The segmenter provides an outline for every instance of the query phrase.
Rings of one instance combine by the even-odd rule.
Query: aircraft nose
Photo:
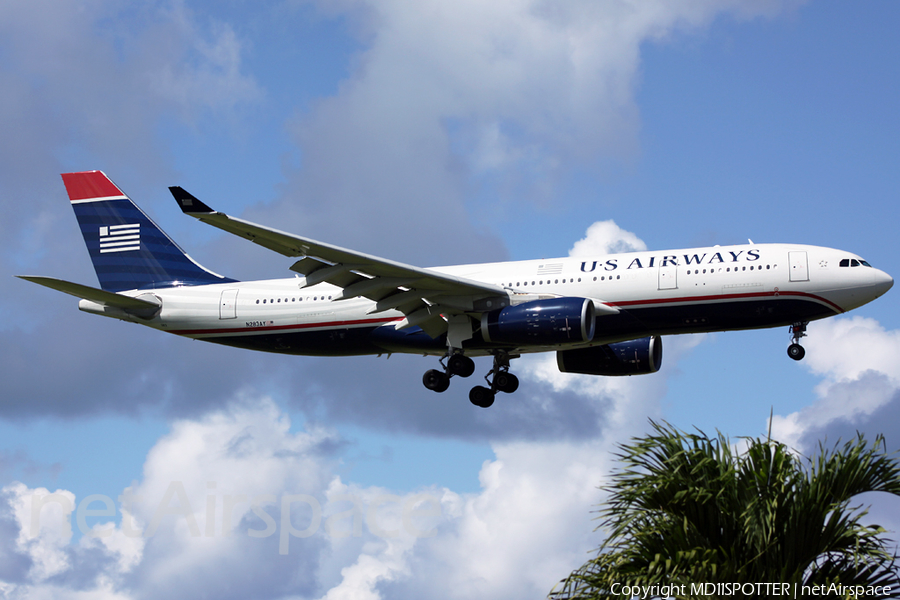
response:
[[[890,290],[894,282],[893,278],[885,272],[876,269],[875,278],[875,283],[874,286],[878,297]]]

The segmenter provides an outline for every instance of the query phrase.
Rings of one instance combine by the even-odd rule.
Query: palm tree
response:
[[[679,598],[705,598],[740,596],[769,597],[786,591],[788,597],[846,596],[853,591],[845,586],[864,586],[866,598],[900,597],[900,577],[883,528],[860,523],[868,509],[850,505],[853,497],[865,492],[882,491],[900,496],[900,463],[886,452],[883,436],[870,447],[863,437],[828,450],[821,443],[815,459],[803,459],[770,438],[745,439],[743,452],[720,434],[714,439],[702,433],[682,433],[667,424],[651,423],[655,433],[621,446],[622,470],[613,476],[606,505],[598,512],[608,535],[597,556],[567,577],[549,596],[552,599],[630,598],[634,590],[626,586],[647,586],[650,597],[674,596]],[[787,584],[777,588],[733,584]]]

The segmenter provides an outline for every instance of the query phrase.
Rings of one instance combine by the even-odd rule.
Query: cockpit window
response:
[[[842,259],[839,264],[840,267],[856,267],[860,266],[871,267],[871,266],[867,261],[860,259]]]

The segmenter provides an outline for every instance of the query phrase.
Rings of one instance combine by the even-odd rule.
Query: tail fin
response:
[[[170,238],[101,171],[61,174],[102,289],[111,292],[138,289],[231,282],[235,281],[211,272],[196,263]]]

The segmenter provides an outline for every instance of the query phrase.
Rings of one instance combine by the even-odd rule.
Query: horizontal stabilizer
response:
[[[159,312],[161,305],[158,300],[155,302],[123,295],[59,279],[39,276],[15,276],[20,278],[76,297],[94,302],[101,305],[120,309],[129,314],[149,320]]]

